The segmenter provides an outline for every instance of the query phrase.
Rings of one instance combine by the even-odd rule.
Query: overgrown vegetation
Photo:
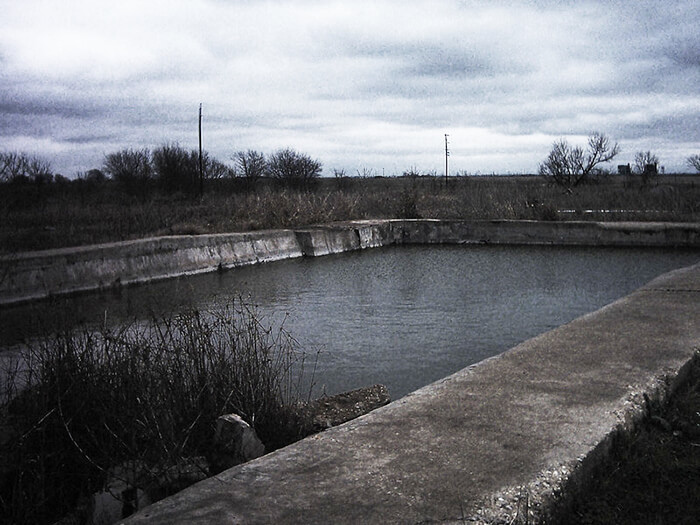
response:
[[[540,166],[540,176],[453,176],[448,179],[410,167],[399,177],[379,177],[373,168],[358,168],[356,177],[347,177],[344,170],[334,169],[334,178],[321,179],[321,162],[291,148],[281,149],[268,156],[257,150],[236,151],[231,157],[232,165],[224,164],[204,151],[187,150],[176,144],[165,144],[155,149],[125,149],[105,155],[103,167],[78,174],[76,181],[52,173],[50,162],[22,153],[0,151],[0,254],[124,240],[160,235],[217,233],[306,226],[313,223],[365,219],[404,218],[467,219],[700,221],[700,180],[692,176],[657,175],[658,157],[649,151],[636,154],[634,171],[629,165],[618,167],[623,175],[613,175],[603,165],[615,158],[621,148],[602,133],[592,133],[585,148],[573,146],[563,139],[555,143],[547,159]],[[687,159],[688,165],[700,172],[696,154]]]
[[[445,185],[444,177],[418,176],[387,178],[338,177],[317,179],[312,186],[290,186],[268,178],[256,178],[254,184],[244,177],[207,180],[203,197],[196,198],[184,193],[160,191],[155,182],[144,199],[128,195],[115,181],[82,179],[41,185],[8,183],[0,185],[0,252],[8,253],[125,240],[160,235],[216,233],[295,227],[333,221],[393,218],[581,220],[700,221],[700,177],[664,175],[655,178],[653,185],[643,186],[622,176],[609,176],[597,183],[583,184],[567,190],[536,176],[488,177],[451,177]]]
[[[550,179],[560,186],[570,188],[584,183],[599,172],[599,166],[612,160],[619,154],[620,148],[617,143],[612,144],[607,136],[601,133],[594,133],[589,136],[586,150],[578,146],[571,146],[565,138],[554,143],[547,159],[539,166],[539,174]]]
[[[26,348],[17,366],[2,373],[6,381],[0,408],[4,420],[0,445],[0,522],[25,524],[52,523],[76,507],[82,498],[102,489],[111,467],[136,462],[147,465],[150,475],[140,481],[146,486],[187,458],[212,455],[215,423],[218,416],[236,412],[254,428],[269,451],[302,438],[307,428],[298,402],[308,400],[312,378],[304,374],[305,355],[279,322],[276,327],[238,299],[223,313],[191,312],[114,331],[85,329],[77,333],[62,333],[49,340]]]
[[[648,416],[633,435],[621,437],[614,445],[608,461],[598,469],[560,514],[551,522],[565,525],[610,524],[695,524],[700,514],[700,378],[695,370],[695,377],[671,399],[668,407],[650,406]]]

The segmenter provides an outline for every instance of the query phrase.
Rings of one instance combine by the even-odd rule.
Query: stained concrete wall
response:
[[[700,246],[700,224],[672,223],[606,223],[582,222],[394,220],[357,221],[292,230],[278,230],[212,235],[163,237],[91,246],[15,254],[0,258],[0,305],[40,299],[54,295],[107,288],[288,258],[304,256],[318,256],[347,251],[399,244],[426,243],[541,244],[641,246]]]
[[[645,395],[654,400],[663,399],[682,382],[691,369],[700,369],[700,264],[661,276],[635,292],[595,312],[522,343],[508,351],[460,371],[359,418],[222,473],[144,509],[126,521],[129,525],[250,523],[311,524],[541,523],[562,500],[556,497],[563,491],[573,491],[604,458],[617,435],[630,432],[645,413]]]
[[[0,258],[0,304],[8,304],[44,298],[54,295],[101,289],[223,269],[239,266],[303,256],[296,234],[288,229],[247,233],[192,236],[174,236],[81,247],[16,254]]]
[[[547,514],[559,490],[573,488],[604,455],[617,432],[628,432],[644,412],[644,393],[655,399],[669,394],[691,367],[700,367],[700,264],[665,275],[621,300],[419,390],[365,416],[215,476],[147,508],[128,520],[130,524],[307,523],[513,523],[526,494],[528,522],[534,523]],[[550,223],[515,221],[416,221],[361,221],[311,228],[239,234],[163,238],[10,256],[0,259],[0,303],[9,303],[63,293],[138,282],[305,255],[310,256],[396,244],[425,243],[458,243],[666,246],[700,247],[700,224],[598,223]]]
[[[611,223],[587,222],[502,221],[420,221],[402,221],[403,241],[407,243],[472,243],[495,244],[582,245],[605,246],[700,246],[700,223],[649,223],[621,222]]]

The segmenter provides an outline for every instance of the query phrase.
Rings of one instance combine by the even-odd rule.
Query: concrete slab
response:
[[[0,306],[42,299],[56,295],[91,291],[237,267],[245,265],[303,256],[319,256],[347,251],[400,244],[458,243],[463,244],[537,244],[619,246],[700,247],[700,223],[627,223],[516,221],[502,220],[482,221],[421,219],[417,220],[395,220],[352,221],[292,230],[273,230],[238,233],[164,237],[0,256]]]
[[[322,523],[405,523],[456,522],[471,518],[484,522],[511,522],[517,511],[519,494],[527,494],[531,524],[546,514],[554,494],[566,484],[573,485],[603,453],[615,432],[628,430],[644,411],[643,395],[665,396],[692,363],[700,362],[700,264],[662,276],[623,299],[442,380],[360,418],[223,473],[145,509],[125,522],[129,524]]]

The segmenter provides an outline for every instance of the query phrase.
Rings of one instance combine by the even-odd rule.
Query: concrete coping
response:
[[[607,452],[616,434],[630,431],[645,412],[644,395],[661,401],[683,381],[691,367],[700,366],[700,263],[661,276],[618,301],[423,388],[369,414],[217,475],[147,508],[124,522],[129,524],[226,523],[461,523],[469,520],[479,523],[511,523],[524,512],[530,524],[539,522],[553,510],[562,491],[574,490]]]
[[[353,221],[286,230],[273,230],[238,233],[162,237],[71,248],[22,253],[0,256],[0,306],[36,300],[58,295],[104,289],[176,277],[301,256],[316,256],[391,245],[437,243],[456,244],[531,244],[629,246],[700,247],[700,223],[633,223],[498,221],[435,220],[430,219],[396,220]]]
[[[618,301],[423,388],[369,414],[222,473],[142,510],[126,523],[407,523],[454,522],[511,523],[524,502],[533,523],[547,515],[561,490],[572,490],[606,452],[615,434],[629,431],[644,412],[644,394],[661,400],[682,381],[689,368],[700,363],[700,264],[664,275]],[[312,256],[397,244],[426,243],[547,244],[700,247],[700,224],[489,221],[386,220],[361,221],[292,230],[151,239],[0,257],[0,306],[65,293],[109,287],[300,256]]]

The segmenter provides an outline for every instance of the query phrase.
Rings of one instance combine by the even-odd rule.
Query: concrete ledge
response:
[[[442,220],[438,221],[417,220],[415,221],[402,221],[403,243],[462,243],[544,245],[650,246],[700,246],[700,224],[694,223],[586,222],[507,221],[480,221]]]
[[[700,264],[661,276],[630,295],[559,328],[529,340],[504,353],[463,370],[362,417],[225,472],[147,508],[125,522],[129,524],[312,523],[460,523],[471,520],[481,523],[514,523],[520,495],[528,495],[528,523],[537,523],[548,515],[560,490],[572,490],[606,452],[615,434],[630,431],[644,413],[643,394],[662,399],[682,380],[687,369],[700,364]]]
[[[238,266],[303,256],[295,232],[288,230],[274,230],[247,233],[193,236],[174,236],[45,251],[22,253],[0,258],[0,305],[30,301],[56,295],[96,290],[230,268]]]
[[[126,285],[300,256],[318,256],[354,250],[406,243],[450,243],[533,244],[700,247],[700,223],[628,223],[430,220],[379,220],[375,221],[355,221],[293,230],[277,230],[213,235],[164,237],[73,248],[24,253],[0,257],[0,305],[30,301],[55,295],[102,289],[114,286]]]
[[[531,524],[548,515],[560,490],[573,490],[606,452],[615,434],[631,430],[644,411],[643,394],[662,399],[677,386],[690,366],[700,366],[700,264],[667,274],[619,301],[417,391],[370,414],[223,473],[143,510],[127,523],[406,523],[455,522],[512,523],[522,495],[527,495]],[[310,228],[236,234],[170,237],[0,257],[0,305],[57,295],[307,255],[312,256],[397,244],[424,243],[468,243],[659,246],[700,247],[700,224],[479,221],[358,221]]]

